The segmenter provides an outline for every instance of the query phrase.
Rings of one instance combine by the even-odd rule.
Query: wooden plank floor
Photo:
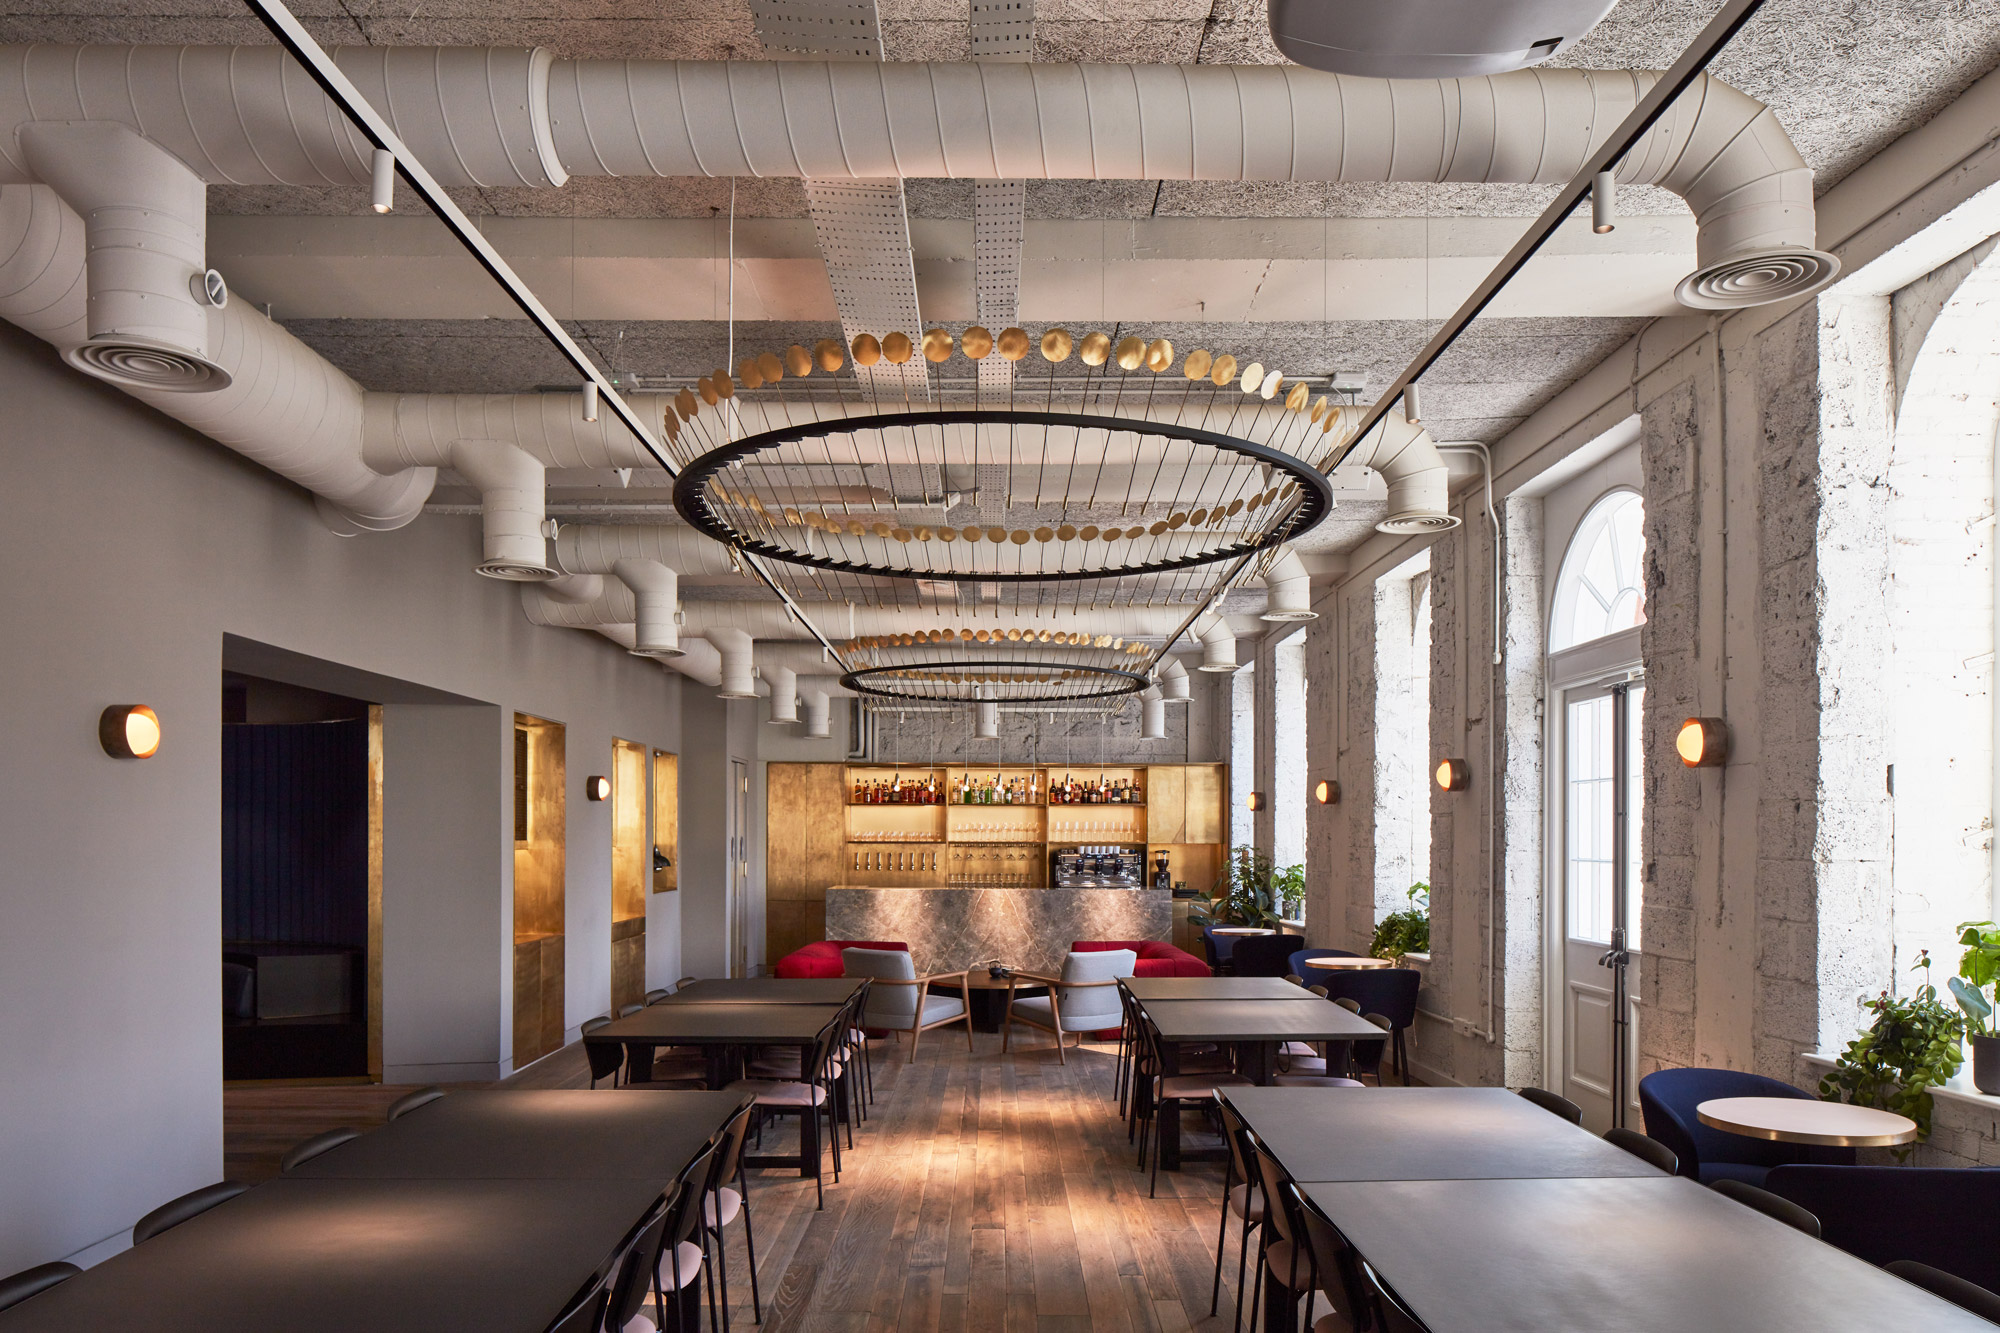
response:
[[[1204,1162],[1160,1177],[1159,1197],[1150,1199],[1112,1098],[1113,1047],[1088,1046],[1060,1066],[1048,1037],[1035,1033],[1004,1057],[996,1034],[977,1033],[970,1057],[961,1036],[927,1033],[913,1066],[890,1041],[876,1043],[876,1102],[836,1185],[829,1174],[824,1211],[816,1210],[813,1183],[788,1172],[758,1171],[750,1184],[767,1330],[968,1330],[974,1333],[1053,1333],[1229,1328],[1233,1264],[1227,1266],[1219,1320],[1207,1316],[1221,1184],[1221,1166]],[[379,1125],[388,1104],[407,1089],[389,1087],[235,1088],[225,1093],[226,1152],[232,1179],[264,1179],[290,1144],[335,1125]],[[507,1081],[509,1087],[583,1087],[589,1080],[579,1047],[572,1045]],[[748,1272],[740,1227],[731,1227],[728,1248],[732,1327],[750,1328]],[[794,1133],[781,1124],[766,1139]]]

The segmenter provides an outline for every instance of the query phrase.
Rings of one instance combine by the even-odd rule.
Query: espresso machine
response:
[[[1118,845],[1064,847],[1051,852],[1052,883],[1055,887],[1073,889],[1106,888],[1137,889],[1143,886],[1144,848]]]

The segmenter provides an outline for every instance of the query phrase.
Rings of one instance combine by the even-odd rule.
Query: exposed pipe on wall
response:
[[[612,562],[612,573],[633,593],[635,618],[635,653],[669,658],[680,656],[684,650],[680,642],[678,576],[675,570],[659,561],[625,556]]]
[[[1311,576],[1298,554],[1289,546],[1284,546],[1279,557],[1267,570],[1263,578],[1268,596],[1267,607],[1259,618],[1268,622],[1291,622],[1315,619],[1319,614],[1311,609]]]
[[[521,582],[544,582],[557,572],[549,567],[544,533],[546,485],[544,464],[515,446],[494,440],[464,439],[455,442],[450,454],[451,465],[481,492],[482,524],[482,558],[475,571],[491,578]]]

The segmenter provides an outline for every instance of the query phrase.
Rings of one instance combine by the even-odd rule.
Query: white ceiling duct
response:
[[[831,739],[831,708],[829,693],[815,682],[813,686],[803,689],[801,696],[804,704],[805,739]]]
[[[807,176],[829,181],[906,177],[1560,183],[1571,177],[1660,77],[1656,73],[1541,69],[1454,80],[1369,80],[1287,66],[553,60],[543,51],[496,48],[338,48],[335,59],[444,185],[560,186],[569,174]],[[19,148],[21,126],[37,121],[112,120],[145,133],[209,183],[370,184],[373,148],[276,47],[12,47],[0,48],[0,184],[37,181]],[[1838,262],[1817,250],[1810,170],[1766,106],[1704,73],[1618,165],[1619,183],[1657,185],[1683,196],[1698,220],[1698,268],[1676,290],[1683,303],[1707,309],[1754,305],[1804,295],[1832,280]]]
[[[231,375],[209,356],[209,309],[227,300],[218,279],[211,286],[206,270],[205,182],[165,151],[121,123],[33,123],[20,127],[18,150],[26,167],[84,220],[87,257],[87,340],[62,349],[65,360],[80,370],[120,385],[172,391],[206,392],[226,388]]]
[[[449,466],[459,440],[496,440],[518,447],[550,468],[657,468],[657,462],[616,414],[602,411],[596,420],[585,420],[577,394],[407,394],[369,393],[365,402],[363,457],[374,467]],[[668,400],[660,394],[627,395],[627,400],[643,421],[661,422]]]
[[[1561,183],[1571,178],[1660,77],[1647,71],[1532,70],[1466,79],[1367,79],[1284,66],[583,60],[553,62],[549,95],[554,151],[569,173],[606,175],[807,176],[820,179],[892,177]],[[1684,197],[1698,222],[1698,268],[1676,291],[1682,302],[1705,308],[1754,305],[1803,295],[1833,280],[1838,262],[1817,250],[1810,170],[1766,106],[1704,73],[1618,165],[1619,183],[1657,185]],[[1751,267],[1774,276],[1759,284],[1731,280]]]
[[[1165,703],[1191,704],[1190,687],[1190,678],[1179,656],[1169,656],[1158,672],[1163,699]]]
[[[482,522],[482,558],[475,571],[485,576],[515,582],[541,582],[553,577],[557,571],[549,567],[543,530],[546,490],[544,464],[512,445],[490,440],[459,440],[450,455],[453,466],[481,492]]]
[[[794,724],[798,722],[798,686],[796,673],[788,667],[766,665],[759,668],[759,673],[770,691],[770,714],[766,721],[772,724]]]
[[[682,655],[660,659],[664,665],[698,683],[711,687],[719,687],[722,681],[722,659],[715,647],[704,639],[690,638],[682,641]]]
[[[1370,467],[1380,473],[1389,485],[1388,514],[1374,526],[1380,532],[1401,535],[1429,533],[1456,527],[1460,521],[1449,512],[1449,473],[1437,446],[1425,428],[1394,412],[1385,415],[1366,437],[1356,442],[1343,460],[1342,467]],[[1341,412],[1362,416],[1364,409],[1342,407]]]
[[[555,540],[555,560],[562,569],[579,572],[612,572],[619,561],[631,558],[662,563],[683,576],[718,576],[739,572],[728,548],[690,528],[661,525],[612,525],[563,524]]]
[[[360,454],[363,392],[350,378],[244,302],[206,309],[208,354],[229,375],[227,386],[203,393],[186,393],[113,381],[120,389],[316,494],[323,518],[341,535],[402,527],[419,514],[436,478],[434,468],[416,466],[385,475],[366,466]],[[88,333],[83,222],[47,186],[0,185],[0,315],[65,352]]]
[[[753,658],[754,642],[747,633],[736,629],[712,629],[704,631],[704,636],[721,654],[722,676],[718,697],[726,699],[755,699],[758,694],[758,683]]]
[[[669,658],[682,655],[678,623],[679,601],[677,572],[659,561],[641,558],[622,558],[613,562],[612,571],[634,594],[636,629],[634,651],[641,654]]]
[[[1237,641],[1236,636],[1226,620],[1219,616],[1209,615],[1193,627],[1195,636],[1203,646],[1203,659],[1198,669],[1209,673],[1232,673],[1240,669],[1236,657]]]
[[[1285,546],[1263,577],[1268,596],[1267,606],[1260,618],[1272,622],[1289,622],[1316,619],[1319,614],[1311,609],[1311,577],[1299,555],[1289,546]]]
[[[1166,708],[1161,689],[1155,686],[1140,692],[1142,725],[1140,740],[1166,740]]]
[[[1367,77],[1459,77],[1501,73],[1536,64],[1568,48],[1592,30],[1612,7],[1615,0],[1517,0],[1505,4],[1487,0],[1268,0],[1269,25],[1275,46],[1289,59],[1310,68]]]
[[[540,583],[539,587],[546,596],[570,603],[589,602],[602,596],[605,585],[605,577],[595,574],[560,574]]]

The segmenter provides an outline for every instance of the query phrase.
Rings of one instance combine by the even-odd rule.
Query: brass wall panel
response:
[[[647,840],[647,764],[645,746],[614,738],[612,753],[612,916],[614,921],[643,917],[646,910]]]
[[[1178,843],[1186,840],[1187,771],[1184,765],[1153,765],[1146,769],[1146,806],[1148,841],[1155,843]]]
[[[678,760],[675,754],[655,750],[652,762],[652,845],[667,864],[652,871],[652,891],[656,893],[673,891],[678,888]]]
[[[845,764],[771,763],[766,768],[766,958],[773,961],[821,936],[807,933],[823,919],[822,901],[827,886],[843,881],[843,854],[846,849],[847,770]],[[791,902],[808,908],[804,914],[780,913],[777,909]]]
[[[514,726],[526,733],[528,840],[515,842],[514,921],[516,944],[514,963],[514,1061],[517,1068],[561,1046],[564,1033],[564,919],[566,884],[566,732],[562,724],[517,713]]]
[[[545,1054],[559,1049],[564,1045],[565,1027],[565,966],[566,940],[561,934],[540,940],[540,1038],[538,1054]]]
[[[383,930],[384,807],[383,802],[383,707],[372,703],[368,708],[368,753],[367,768],[368,800],[366,1008],[367,1012],[367,1065],[369,1080],[380,1083],[382,1076]]]
[[[1187,827],[1181,842],[1192,844],[1210,843],[1221,844],[1226,842],[1227,822],[1224,809],[1228,789],[1227,770],[1225,765],[1206,764],[1187,766]]]
[[[613,923],[611,947],[612,977],[612,1013],[628,1004],[642,1002],[646,991],[646,941],[644,916]]]

